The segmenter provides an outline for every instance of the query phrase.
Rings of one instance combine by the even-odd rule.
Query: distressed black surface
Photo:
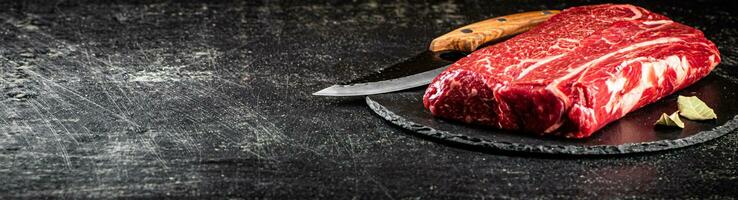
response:
[[[432,38],[462,24],[490,17],[528,10],[557,9],[591,2],[529,1],[352,2],[332,1],[310,3],[299,1],[214,2],[130,1],[50,1],[0,1],[0,90],[0,178],[0,194],[4,198],[34,198],[198,197],[335,198],[350,199],[482,198],[665,197],[709,197],[721,199],[738,196],[738,134],[733,133],[698,146],[655,154],[596,159],[566,159],[486,154],[437,144],[408,134],[373,115],[361,98],[336,98],[314,97],[309,94],[333,83],[360,77],[422,51]],[[717,73],[738,75],[738,18],[734,11],[737,7],[726,2],[648,2],[643,6],[699,28],[719,46],[724,61]]]

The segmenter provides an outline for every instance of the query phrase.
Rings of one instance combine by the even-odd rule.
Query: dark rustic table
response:
[[[355,2],[329,1],[324,2],[278,1],[240,2],[157,1],[153,2],[39,1],[0,2],[0,136],[0,198],[18,198],[219,197],[407,199],[434,198],[561,198],[588,197],[622,198],[641,197],[685,198],[690,197],[735,198],[738,193],[738,136],[735,132],[713,141],[682,149],[658,153],[601,158],[530,157],[460,149],[430,141],[385,123],[365,106],[363,98],[331,98],[310,96],[312,92],[331,84],[366,75],[422,51],[430,39],[460,25],[491,17],[527,10],[558,9],[592,2],[528,1]],[[722,54],[721,73],[738,74],[738,18],[735,3],[706,1],[648,2],[638,4],[700,29],[719,46]]]

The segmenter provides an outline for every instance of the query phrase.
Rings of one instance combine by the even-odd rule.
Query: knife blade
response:
[[[448,67],[448,66],[399,78],[365,83],[358,83],[346,85],[334,85],[314,93],[313,95],[328,96],[358,96],[363,95],[384,93],[388,91],[398,91],[416,87],[429,84],[434,77],[435,77]]]
[[[398,91],[421,86],[429,84],[434,78],[454,62],[469,53],[483,46],[502,41],[513,36],[524,32],[548,19],[561,11],[555,10],[544,10],[519,13],[487,19],[458,28],[435,39],[430,44],[428,50],[414,57],[381,70],[377,73],[344,83],[334,85],[313,93],[313,95],[324,96],[358,96],[376,94]]]

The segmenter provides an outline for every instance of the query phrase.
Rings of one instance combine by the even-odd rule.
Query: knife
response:
[[[487,19],[458,28],[432,40],[427,51],[421,53],[416,56],[381,70],[377,73],[347,82],[337,84],[313,93],[313,95],[326,96],[358,96],[385,93],[403,90],[429,84],[435,77],[447,68],[454,62],[469,53],[483,46],[502,41],[513,36],[526,31],[548,19],[561,11],[555,10],[544,10],[519,13]]]

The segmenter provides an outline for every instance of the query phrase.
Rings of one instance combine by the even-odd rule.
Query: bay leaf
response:
[[[665,114],[667,113],[662,113],[661,117],[657,120],[655,124],[657,125],[666,126],[675,126],[680,128],[684,128],[684,123],[680,120],[679,116],[678,111],[670,115]]]
[[[717,117],[713,109],[707,106],[705,103],[695,96],[687,97],[679,95],[677,101],[679,110],[679,114],[684,117],[691,120],[703,120],[716,119]]]

